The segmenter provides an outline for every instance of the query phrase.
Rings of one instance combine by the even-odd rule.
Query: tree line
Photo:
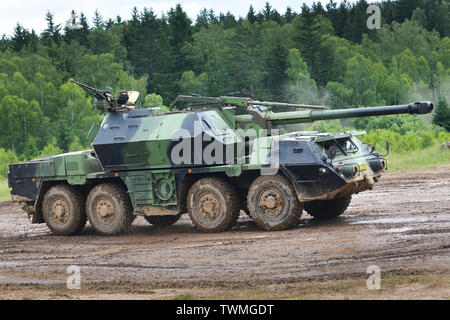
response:
[[[159,17],[151,8],[132,9],[131,19],[104,18],[98,10],[91,19],[73,9],[64,25],[57,24],[51,11],[46,14],[47,28],[39,34],[17,23],[11,36],[3,36],[0,41],[0,150],[5,157],[15,157],[21,160],[88,147],[91,140],[90,134],[104,117],[92,107],[92,101],[83,90],[67,81],[73,78],[97,88],[111,87],[116,93],[121,89],[134,90],[141,92],[140,107],[168,105],[178,94],[197,94],[217,96],[233,92],[247,92],[259,99],[292,102],[325,104],[332,108],[342,108],[407,103],[424,99],[435,101],[438,106],[432,123],[403,116],[397,131],[429,130],[436,138],[444,130],[450,131],[450,113],[447,102],[450,83],[450,0],[391,0],[378,3],[381,10],[382,26],[380,30],[369,30],[366,24],[368,3],[364,0],[353,3],[331,1],[324,6],[319,2],[279,12],[268,3],[259,11],[251,6],[245,17],[236,17],[231,12],[217,13],[210,9],[203,9],[193,22],[179,4]],[[385,119],[359,119],[351,123],[352,127],[370,129],[389,128],[391,117]]]

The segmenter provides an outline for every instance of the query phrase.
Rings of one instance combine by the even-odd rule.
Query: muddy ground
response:
[[[187,298],[294,299],[450,299],[450,165],[425,168],[421,172],[399,173],[386,173],[372,191],[368,191],[355,195],[347,212],[335,221],[317,222],[305,213],[299,225],[290,231],[266,232],[259,229],[245,214],[241,214],[238,225],[230,231],[214,234],[202,234],[195,230],[187,215],[171,227],[160,229],[151,226],[141,217],[136,219],[129,234],[116,237],[96,236],[89,224],[80,236],[66,237],[53,236],[44,225],[32,225],[23,211],[9,203],[0,203],[0,299],[15,299],[182,299]],[[67,268],[72,265],[79,266],[81,271],[81,290],[66,289]],[[369,276],[366,268],[375,264],[381,269],[381,290],[369,290],[366,283]]]

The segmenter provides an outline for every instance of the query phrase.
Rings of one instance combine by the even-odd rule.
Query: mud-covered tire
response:
[[[322,200],[312,201],[305,204],[305,211],[310,215],[316,219],[324,220],[328,220],[336,218],[345,212],[349,205],[351,201],[351,195],[331,200]]]
[[[197,229],[203,232],[220,232],[229,228],[235,224],[239,216],[239,198],[229,182],[223,179],[214,177],[208,177],[200,180],[193,184],[188,193],[187,200],[187,207],[190,219]]]
[[[44,196],[42,204],[42,211],[44,220],[50,230],[56,235],[68,236],[80,233],[83,229],[87,220],[85,210],[85,205],[83,196],[80,191],[73,187],[61,184],[51,187]]]
[[[125,189],[120,185],[112,183],[104,183],[96,186],[90,191],[86,201],[86,209],[88,220],[97,233],[104,235],[116,235],[124,233],[128,231],[134,219],[131,202]]]
[[[261,176],[254,180],[249,189],[247,200],[250,214],[253,219],[259,227],[269,231],[282,230],[290,228],[298,224],[300,218],[302,213],[302,205],[299,201],[292,185],[287,178],[281,175],[274,175],[272,176]]]
[[[144,217],[146,221],[156,227],[166,227],[170,226],[174,224],[180,219],[181,215],[182,214],[178,214],[178,215],[155,216],[146,216]]]

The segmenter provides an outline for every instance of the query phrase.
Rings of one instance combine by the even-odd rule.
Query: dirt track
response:
[[[31,225],[26,216],[17,206],[6,203],[0,204],[0,298],[171,298],[181,294],[186,297],[239,298],[345,298],[450,298],[450,166],[426,168],[426,172],[385,174],[374,190],[355,195],[347,212],[340,218],[327,222],[317,222],[305,213],[300,224],[294,229],[278,232],[265,232],[258,229],[245,214],[241,214],[237,227],[230,231],[216,234],[202,234],[196,231],[186,215],[172,227],[160,229],[150,226],[140,217],[135,220],[131,233],[117,237],[104,237],[95,235],[91,227],[87,226],[81,235],[72,237],[60,237],[51,235],[45,225]],[[381,268],[382,289],[374,293],[366,288],[367,268],[371,265],[377,265]],[[82,290],[69,290],[65,288],[67,275],[66,268],[74,264],[81,268]]]

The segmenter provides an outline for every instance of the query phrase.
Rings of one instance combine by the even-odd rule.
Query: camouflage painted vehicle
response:
[[[174,224],[187,211],[193,223],[202,232],[219,232],[230,228],[236,221],[242,208],[261,227],[267,230],[281,230],[297,225],[303,210],[318,219],[336,218],[346,210],[353,194],[372,188],[386,166],[386,160],[371,147],[365,145],[357,138],[358,132],[335,133],[299,132],[277,132],[277,127],[295,123],[305,123],[320,120],[407,113],[414,114],[430,113],[434,106],[428,102],[413,103],[408,105],[338,110],[326,110],[319,106],[297,105],[255,101],[244,97],[228,96],[217,98],[194,96],[179,96],[172,106],[177,105],[179,110],[163,113],[157,108],[128,110],[121,107],[110,93],[89,88],[95,99],[95,106],[108,112],[89,150],[63,154],[10,165],[8,179],[13,201],[19,202],[34,223],[46,223],[52,232],[59,235],[72,235],[81,231],[87,220],[99,234],[114,235],[127,231],[136,216],[140,215],[156,227]],[[293,111],[272,112],[274,107],[297,108]]]

